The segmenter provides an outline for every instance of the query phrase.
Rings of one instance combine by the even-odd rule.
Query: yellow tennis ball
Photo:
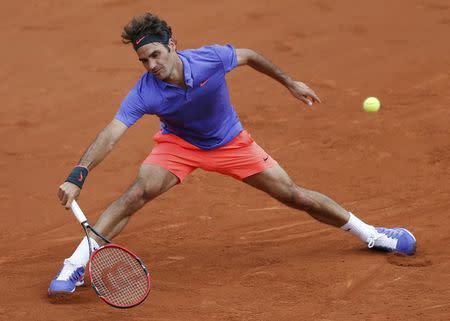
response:
[[[378,112],[380,108],[380,101],[375,97],[369,97],[365,99],[363,103],[363,109],[367,112]]]

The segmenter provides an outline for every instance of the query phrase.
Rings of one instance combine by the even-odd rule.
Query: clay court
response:
[[[0,9],[1,60],[0,157],[0,250],[0,319],[11,321],[35,320],[56,321],[101,320],[209,321],[386,320],[450,320],[450,95],[450,2],[443,0],[360,1],[292,0],[264,1],[142,1],[120,0],[31,0],[2,2]],[[247,131],[283,166],[299,185],[323,192],[371,224],[392,227],[403,226],[415,233],[418,243],[416,256],[406,257],[370,251],[351,235],[320,223],[231,178],[197,170],[187,180],[140,210],[116,241],[136,251],[150,268],[153,284],[149,299],[138,307],[127,310],[114,309],[103,303],[89,287],[79,288],[71,301],[55,304],[46,297],[48,284],[82,237],[82,230],[72,215],[61,207],[56,196],[57,189],[99,131],[112,119],[125,95],[144,71],[131,47],[120,43],[121,30],[131,17],[146,11],[157,13],[171,24],[180,50],[216,43],[252,48],[266,56],[295,78],[309,84],[324,102],[311,108],[294,99],[284,87],[245,66],[227,75],[232,101]],[[91,173],[78,201],[91,221],[132,182],[140,165],[153,146],[152,136],[159,128],[158,118],[147,116],[130,129],[105,161]],[[365,113],[360,106],[367,96],[377,96],[383,104],[379,113]]]

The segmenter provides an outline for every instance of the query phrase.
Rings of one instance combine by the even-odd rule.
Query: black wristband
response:
[[[81,189],[87,176],[89,172],[89,170],[85,167],[79,166],[75,166],[67,178],[66,181],[76,185]]]

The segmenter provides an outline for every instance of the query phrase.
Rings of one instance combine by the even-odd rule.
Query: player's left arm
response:
[[[260,72],[276,80],[282,84],[291,92],[293,96],[310,106],[315,102],[321,103],[321,101],[317,94],[310,88],[302,82],[294,80],[286,74],[278,67],[262,55],[250,49],[238,48],[236,52],[238,62],[238,66],[247,65]]]

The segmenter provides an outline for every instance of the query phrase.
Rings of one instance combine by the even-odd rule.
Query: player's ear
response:
[[[170,38],[168,42],[169,49],[170,48],[172,49],[170,50],[176,51],[176,49],[177,41],[175,39],[171,38]]]

